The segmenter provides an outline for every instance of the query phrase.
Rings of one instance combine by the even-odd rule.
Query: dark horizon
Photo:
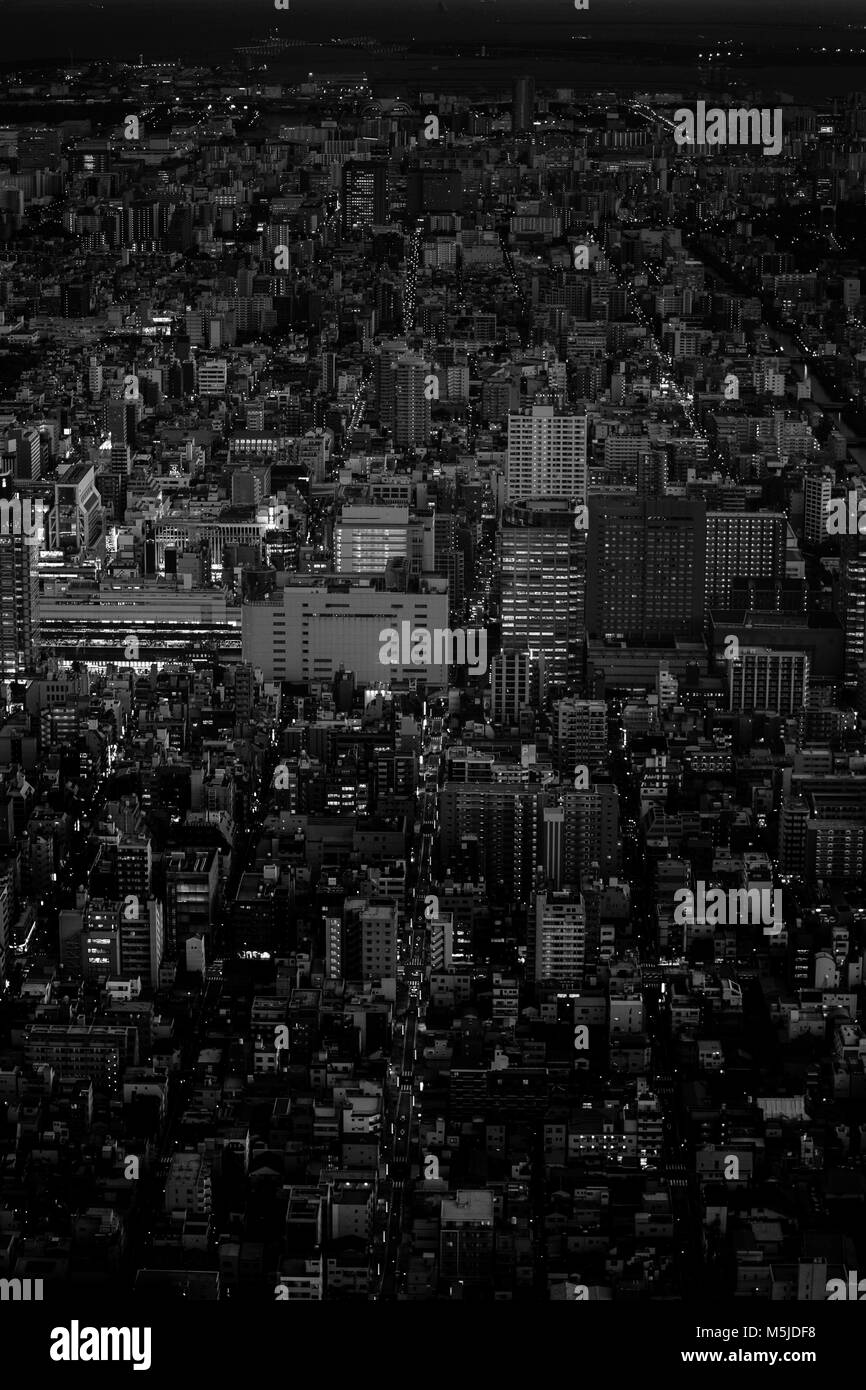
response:
[[[542,0],[529,6],[516,0],[383,0],[352,15],[339,0],[293,0],[287,12],[261,1],[240,7],[225,0],[162,0],[132,9],[122,0],[93,0],[81,6],[70,0],[0,0],[4,37],[1,63],[67,60],[71,51],[77,61],[139,51],[149,56],[205,57],[260,38],[273,31],[314,42],[362,35],[402,42],[457,41],[522,45],[557,41],[581,34],[616,41],[621,38],[624,51],[681,38],[686,44],[710,36],[759,46],[792,44],[817,47],[821,30],[855,25],[866,33],[862,8],[837,0],[822,6],[820,24],[807,0],[731,0],[722,19],[707,0],[696,5],[680,0],[662,0],[651,9],[640,0],[592,0],[589,11],[573,11],[565,0]]]

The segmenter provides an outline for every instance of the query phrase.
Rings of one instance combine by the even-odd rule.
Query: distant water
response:
[[[731,76],[768,91],[779,89],[804,99],[843,94],[866,85],[866,60],[834,52],[854,45],[866,47],[866,5],[824,0],[818,10],[806,0],[726,0],[724,19],[718,18],[721,6],[705,0],[590,0],[590,11],[574,12],[566,0],[409,0],[368,5],[361,0],[290,0],[289,11],[277,11],[270,0],[81,0],[0,0],[0,64],[56,64],[71,60],[159,58],[208,61],[227,60],[235,47],[263,38],[268,32],[320,41],[364,34],[394,42],[465,43],[473,52],[460,56],[373,57],[363,50],[296,48],[269,66],[275,75],[291,81],[313,71],[366,70],[373,82],[458,88],[508,83],[517,72],[532,72],[541,83],[583,87],[615,86],[630,90],[686,85],[698,80],[693,55],[698,49],[744,44],[753,59],[731,63]],[[491,49],[512,44],[513,55],[479,61],[475,53],[482,42]],[[791,49],[825,45],[827,54],[807,64]],[[575,35],[587,35],[588,43],[572,42]]]

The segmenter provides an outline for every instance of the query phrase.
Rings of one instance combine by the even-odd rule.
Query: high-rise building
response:
[[[407,558],[409,529],[409,507],[346,505],[342,509],[339,521],[334,530],[334,566],[337,573],[345,574],[383,573],[390,558]]]
[[[331,394],[335,391],[337,378],[337,356],[335,352],[326,351],[321,353],[320,360],[320,389],[327,394]]]
[[[498,540],[501,593],[501,627],[503,651],[529,651],[532,661],[538,661],[541,696],[579,684],[582,676],[586,575],[586,531],[575,529],[573,512],[568,499],[537,500],[506,510]]]
[[[441,912],[428,923],[429,939],[429,958],[431,970],[446,970],[452,966],[455,940],[454,915],[448,912]]]
[[[579,506],[585,504],[587,488],[587,423],[585,415],[565,413],[552,405],[534,405],[526,414],[510,414],[508,418],[508,440],[506,470],[507,497],[511,502],[532,498],[564,498]]]
[[[844,630],[844,682],[846,689],[856,690],[860,672],[866,669],[866,550],[858,536],[843,537],[841,552],[840,581],[838,595],[838,614]]]
[[[347,232],[384,224],[387,217],[387,164],[383,161],[359,161],[351,160],[344,165],[342,177],[342,204],[343,230]]]
[[[515,79],[513,86],[512,113],[512,129],[514,133],[524,132],[532,129],[535,117],[535,99],[536,95],[535,80],[532,76],[523,76]]]
[[[189,936],[202,934],[209,938],[216,910],[218,883],[218,855],[216,849],[170,851],[166,858],[166,931],[168,948],[172,951],[182,948]]]
[[[527,650],[508,650],[497,654],[491,662],[491,714],[495,723],[511,726],[519,723],[521,710],[538,702],[538,661],[533,659]]]
[[[150,837],[145,834],[133,834],[121,834],[117,850],[117,871],[118,891],[121,897],[128,895],[134,895],[143,902],[150,892],[152,871],[152,850]]]
[[[15,443],[14,464],[14,475],[17,480],[32,482],[39,480],[41,476],[41,451],[39,431],[32,427],[23,427],[12,434]]]
[[[123,974],[140,976],[144,989],[155,989],[159,985],[159,968],[163,958],[165,929],[163,906],[158,899],[141,900],[135,912],[131,904],[121,909],[119,930],[120,946],[120,969]]]
[[[24,673],[34,666],[40,647],[40,629],[38,579],[38,564],[41,527],[38,510],[16,495],[10,500],[2,499],[3,512],[0,516],[0,674],[5,680]]]
[[[431,407],[428,395],[428,378],[431,373],[430,364],[419,357],[408,355],[397,358],[395,370],[392,431],[395,446],[399,449],[412,449],[428,444],[431,428]]]
[[[779,869],[786,874],[801,877],[805,874],[806,854],[806,828],[811,815],[807,799],[799,791],[789,790],[782,798],[779,825]]]
[[[125,209],[125,245],[143,248],[154,246],[157,242],[165,225],[165,208],[157,201],[149,199],[136,199]]]
[[[584,791],[565,784],[548,792],[543,813],[543,842],[540,860],[547,880],[556,888],[580,882],[582,874],[591,869],[610,874],[618,872],[621,862],[619,799],[616,787],[611,782],[597,782]]]
[[[591,772],[604,765],[608,752],[607,710],[603,700],[594,700],[571,698],[556,703],[554,710],[553,755],[555,769],[563,776],[570,777],[576,765],[586,765]]]
[[[54,487],[54,504],[49,517],[49,536],[51,549],[58,550],[86,551],[97,545],[103,529],[103,516],[102,501],[95,485],[93,464],[79,462],[72,464],[59,464]],[[112,445],[112,453],[115,448],[129,448],[123,445]]]
[[[376,899],[360,913],[361,937],[361,959],[362,973],[365,980],[380,978],[395,978],[397,971],[397,906],[394,902]]]
[[[579,988],[583,983],[586,949],[586,916],[584,900],[579,892],[546,890],[535,894],[534,948],[534,979],[538,982],[555,984],[564,989]]]
[[[457,611],[461,610],[466,592],[467,577],[471,576],[474,557],[474,546],[472,532],[468,526],[460,525],[456,514],[436,510],[434,524],[434,572],[447,577],[452,608]]]
[[[767,648],[741,647],[738,656],[728,662],[729,709],[738,713],[771,712],[784,716],[793,716],[805,710],[809,689],[810,662],[807,652],[774,650]]]
[[[542,793],[539,783],[524,785],[473,781],[461,782],[447,782],[440,792],[441,853],[444,864],[449,867],[470,848],[475,855],[478,868],[488,882],[496,885],[498,891],[519,901],[528,901],[533,886],[535,869],[540,860]]]
[[[808,546],[819,546],[827,536],[828,504],[831,498],[833,486],[833,476],[828,470],[820,473],[808,474],[804,480],[804,540]]]
[[[757,579],[780,581],[785,578],[787,519],[783,512],[738,512],[706,511],[706,610],[730,607],[731,584],[736,580]]]
[[[219,395],[226,391],[228,366],[226,359],[212,359],[199,361],[197,372],[197,389],[199,395]]]
[[[638,639],[698,638],[702,632],[704,612],[705,512],[703,501],[664,497],[619,497],[600,495],[590,497],[587,553],[586,628],[591,635]]]
[[[36,1068],[48,1065],[62,1076],[91,1077],[95,1083],[116,1094],[120,1087],[123,1071],[127,1065],[138,1065],[139,1041],[137,1028],[108,1026],[97,1023],[86,1025],[69,1025],[62,1023],[36,1023],[25,1029],[25,1056],[29,1065]]]

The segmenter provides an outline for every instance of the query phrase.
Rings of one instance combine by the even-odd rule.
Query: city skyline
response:
[[[847,6],[715,7],[616,0],[524,6],[504,0],[270,6],[43,4],[16,26],[17,0],[0,3],[0,374],[0,1302],[24,1310],[16,1332],[38,1363],[123,1362],[140,1371],[248,1376],[271,1351],[292,1375],[318,1304],[337,1330],[382,1304],[386,1379],[424,1351],[412,1314],[444,1301],[521,1312],[572,1302],[579,1378],[711,1362],[840,1365],[849,1340],[818,1304],[861,1301],[866,1263],[866,359],[866,24]]]

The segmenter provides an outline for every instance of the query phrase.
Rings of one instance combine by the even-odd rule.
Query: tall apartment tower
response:
[[[550,884],[557,888],[580,882],[582,874],[592,869],[605,873],[617,873],[621,863],[621,847],[618,789],[612,783],[601,781],[582,791],[564,785],[549,791],[543,811],[543,843],[539,861]]]
[[[532,890],[536,867],[539,862],[542,826],[542,792],[540,784],[525,785],[471,781],[447,783],[440,793],[440,819],[442,838],[442,857],[446,867],[461,853],[467,840],[477,848],[479,864],[486,880],[508,896],[526,902]]]
[[[326,351],[321,353],[320,360],[320,388],[324,393],[331,394],[335,391],[337,379],[337,355],[332,352]]]
[[[808,474],[804,480],[804,540],[808,546],[818,547],[827,535],[827,507],[832,495],[833,477],[829,470],[818,473]]]
[[[582,682],[585,626],[587,531],[576,529],[569,500],[561,497],[530,502],[506,510],[498,539],[501,594],[501,630],[503,651],[527,651],[539,664],[540,696],[574,687]]]
[[[607,714],[605,701],[573,698],[560,701],[554,707],[553,753],[554,765],[561,776],[571,776],[576,765],[586,765],[590,771],[604,765],[608,751]]]
[[[395,446],[399,449],[410,449],[426,445],[429,439],[431,424],[431,409],[426,389],[427,378],[430,373],[430,364],[419,357],[406,353],[392,362],[390,368],[393,374],[393,383],[390,391],[383,389],[381,394],[385,398],[380,408],[383,422],[390,425]]]
[[[535,901],[534,950],[534,981],[555,984],[564,989],[579,988],[583,983],[586,949],[586,914],[584,900],[580,893],[553,890],[536,893]]]
[[[41,527],[35,521],[39,515],[38,509],[15,495],[10,502],[4,499],[4,513],[0,518],[0,677],[7,679],[23,674],[35,665],[40,645],[40,625],[38,595],[38,563]]]
[[[787,526],[786,515],[781,512],[736,512],[708,511],[706,515],[706,610],[730,607],[731,584],[736,580],[763,579],[776,582],[784,579]]]
[[[512,115],[512,129],[514,134],[532,130],[535,116],[535,102],[536,94],[535,79],[531,76],[523,76],[515,79],[513,86]]]
[[[578,505],[585,505],[587,489],[587,415],[567,413],[559,410],[553,405],[534,405],[526,414],[509,414],[506,471],[507,498],[511,502],[534,498],[564,498]]]
[[[587,551],[586,629],[593,636],[611,635],[637,640],[699,637],[703,627],[706,537],[704,504],[701,500],[664,497],[619,497],[603,495],[590,497]]]

